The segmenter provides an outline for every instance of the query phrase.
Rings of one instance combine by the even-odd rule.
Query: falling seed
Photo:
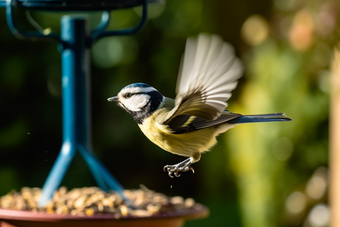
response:
[[[170,185],[170,188],[174,187],[172,186],[174,185]]]
[[[30,132],[27,132],[28,135],[30,135]]]

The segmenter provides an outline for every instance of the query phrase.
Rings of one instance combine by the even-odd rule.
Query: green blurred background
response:
[[[188,221],[184,227],[216,226],[251,227],[293,226],[314,227],[328,226],[329,209],[327,204],[328,164],[329,76],[333,51],[339,35],[339,2],[330,0],[241,0],[237,1],[203,0],[169,0],[163,5],[149,5],[149,21],[142,31],[132,36],[103,38],[94,44],[91,55],[93,145],[95,152],[105,165],[126,188],[139,188],[140,183],[151,189],[173,196],[191,197],[210,208],[211,215],[204,220]],[[228,110],[245,114],[283,112],[292,118],[293,122],[239,125],[219,137],[219,142],[212,152],[203,155],[201,161],[194,165],[195,173],[185,173],[179,178],[170,179],[162,169],[164,165],[177,163],[184,158],[163,151],[146,138],[132,119],[125,111],[105,100],[114,95],[123,87],[134,82],[145,82],[155,87],[166,96],[174,97],[177,73],[187,36],[197,36],[200,32],[215,33],[234,46],[237,54],[245,64],[245,73],[229,102]],[[5,9],[0,9],[0,45],[0,196],[13,189],[20,190],[22,186],[41,187],[45,180],[59,151],[62,140],[61,113],[61,62],[56,43],[40,41],[35,42],[19,40],[11,34],[6,24]],[[96,185],[94,180],[85,163],[78,153],[62,184],[70,188]],[[113,12],[109,29],[117,29],[131,26],[138,22],[141,12],[140,8]],[[32,17],[44,28],[59,31],[61,13],[31,12]],[[24,11],[19,10],[15,13],[20,27],[28,30],[35,29],[28,23]],[[87,16],[93,29],[99,21],[100,13],[92,13]]]

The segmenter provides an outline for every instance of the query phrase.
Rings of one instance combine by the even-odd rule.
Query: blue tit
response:
[[[235,57],[234,51],[231,45],[225,42],[217,35],[200,34],[197,39],[191,38],[187,39],[184,56],[182,60],[177,82],[176,95],[175,99],[165,97],[153,87],[144,83],[134,83],[123,88],[116,96],[107,99],[111,102],[115,102],[131,115],[147,138],[163,149],[174,154],[189,157],[176,165],[166,165],[164,169],[170,177],[180,176],[179,172],[194,171],[191,164],[199,161],[202,153],[208,151],[217,143],[216,137],[238,124],[257,122],[291,121],[282,113],[255,115],[245,115],[232,113],[226,110],[228,100],[231,96],[231,91],[237,87],[237,81],[242,75],[243,67],[239,59]]]

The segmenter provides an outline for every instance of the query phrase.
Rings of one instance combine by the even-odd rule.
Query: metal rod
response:
[[[86,162],[99,187],[106,191],[111,188],[123,196],[123,188],[97,159],[92,152],[91,129],[90,112],[91,114],[90,101],[90,86],[89,53],[89,47],[88,42],[89,38],[89,34],[87,26],[87,21],[82,17],[78,17],[64,16],[61,21],[62,28],[61,37],[63,43],[62,56],[62,64],[63,118],[63,138],[64,144],[58,157],[43,187],[42,194],[38,205],[42,206],[48,202],[52,197],[54,192],[59,186],[66,173],[68,168],[78,149]]]
[[[147,6],[148,2],[147,0],[143,0],[142,9],[142,17],[137,25],[131,28],[124,29],[120,30],[110,31],[105,31],[106,26],[108,24],[109,16],[108,16],[105,14],[103,14],[101,23],[100,24],[106,24],[105,26],[99,27],[104,29],[97,29],[92,33],[91,38],[91,42],[99,38],[110,36],[130,35],[140,30],[145,24],[147,20]],[[107,22],[105,23],[105,19]]]
[[[86,146],[90,146],[89,123],[89,107],[88,103],[89,91],[89,69],[88,58],[89,52],[86,43],[86,37],[88,37],[88,32],[86,26],[86,21],[84,18],[65,16],[61,20],[61,38],[64,44],[64,48],[62,51],[62,86],[63,120],[63,147],[43,187],[42,195],[39,202],[41,206],[47,203],[49,199],[53,196],[54,191],[58,188],[70,164],[76,153],[78,143],[82,143]]]
[[[74,142],[68,141],[64,141],[63,145],[57,158],[43,187],[42,193],[39,200],[39,206],[43,206],[44,205],[52,198],[55,191],[60,185],[60,184],[66,173],[68,168],[74,157],[76,153],[76,146],[74,146]]]
[[[102,14],[101,20],[97,27],[92,31],[91,38],[91,42],[92,42],[97,38],[98,38],[100,34],[104,32],[108,25],[110,20],[110,12],[108,11],[104,11]]]
[[[14,16],[13,9],[17,4],[17,0],[7,0],[6,5],[6,14],[7,24],[10,30],[17,38],[30,40],[43,39],[51,39],[56,41],[60,43],[60,38],[58,34],[54,32],[50,32],[49,34],[44,34],[40,32],[36,31],[25,31],[25,32],[18,29],[14,20]]]
[[[124,195],[124,189],[119,183],[110,173],[101,163],[93,154],[94,153],[90,151],[81,145],[80,144],[78,149],[81,154],[86,162],[88,163],[92,162],[92,165],[88,165],[91,171],[94,176],[98,175],[102,177],[99,180],[97,177],[97,183],[102,189],[107,191],[109,188],[119,193],[122,198],[126,199]],[[103,186],[102,188],[101,184],[105,184],[104,188]],[[96,174],[93,172],[97,172]]]

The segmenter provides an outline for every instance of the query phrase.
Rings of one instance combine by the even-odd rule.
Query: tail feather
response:
[[[293,120],[287,117],[286,117],[284,113],[273,113],[271,114],[250,115],[245,115],[235,119],[232,120],[228,123],[235,124],[251,123],[264,122],[270,122],[285,121],[289,121]]]

